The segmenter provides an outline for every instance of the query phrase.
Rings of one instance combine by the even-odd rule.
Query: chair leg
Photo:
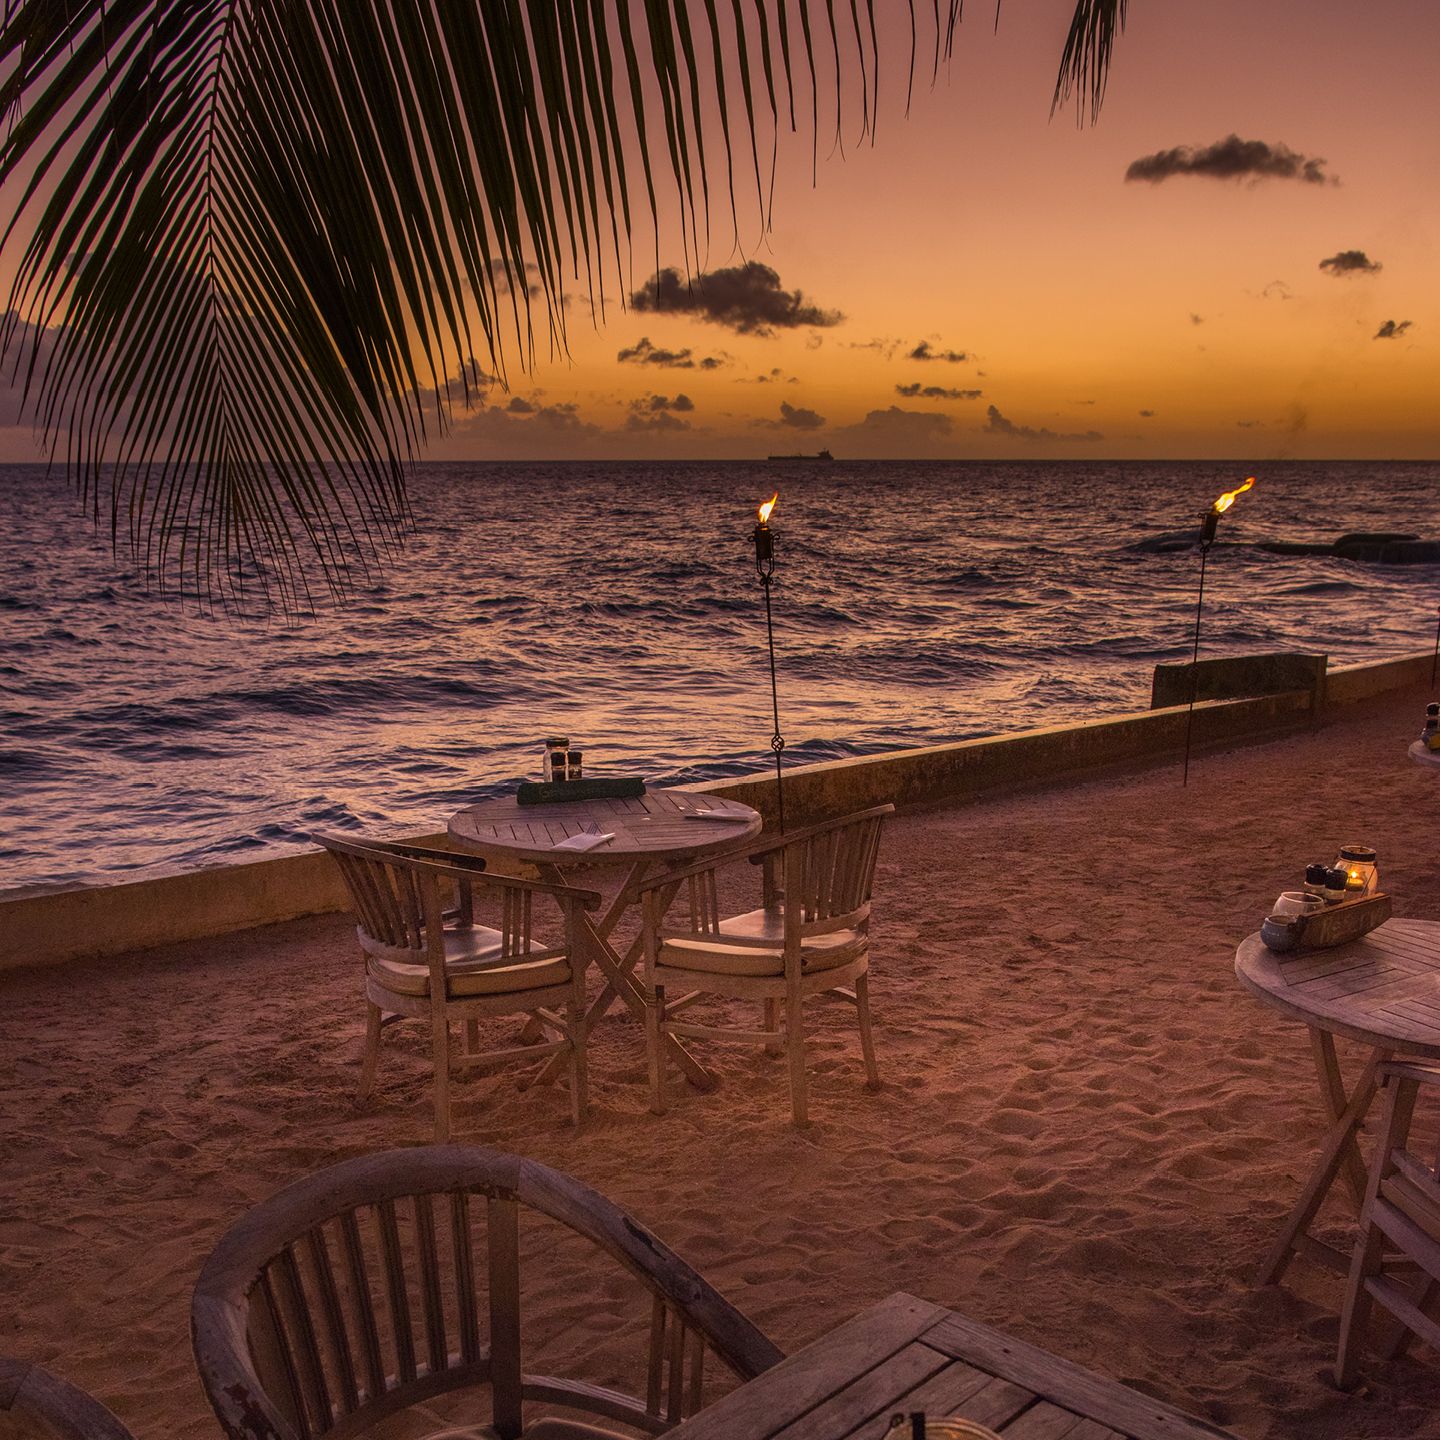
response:
[[[880,1081],[873,1041],[871,1014],[868,997],[868,975],[863,971],[855,979],[854,984],[862,1050],[868,1085],[871,1089],[879,1089]]]
[[[367,1001],[367,1021],[358,1098],[360,1103],[366,1102],[372,1093],[377,1066],[382,1026],[382,1012],[379,1006]]]
[[[800,996],[796,993],[786,997],[786,1045],[788,1053],[792,1100],[792,1118],[796,1127],[803,1128],[808,1125],[806,1068]]]
[[[480,1049],[478,1020],[470,1019],[465,1022],[465,1045],[464,1054],[469,1055],[477,1055]]]
[[[434,1074],[435,1137],[437,1143],[449,1142],[450,1134],[449,1095],[450,1061],[449,1026],[447,1021],[437,1018],[432,1021],[432,1047]]]
[[[568,1032],[571,1054],[571,1095],[573,1123],[578,1127],[583,1123],[588,1105],[588,1085],[584,1004],[583,995],[577,997],[572,994],[568,1015]]]
[[[647,1049],[651,1091],[651,1111],[656,1114],[665,1114],[665,1067],[664,992],[663,987],[657,987],[646,999]]]
[[[1385,1236],[1371,1218],[1382,1181],[1391,1172],[1391,1152],[1405,1142],[1418,1091],[1418,1082],[1392,1076],[1386,1080],[1385,1110],[1371,1168],[1341,1318],[1335,1373],[1336,1384],[1343,1389],[1353,1388],[1358,1377],[1359,1355],[1364,1342],[1374,1301],[1366,1282],[1381,1274]]]
[[[763,1002],[763,1027],[766,1031],[779,1032],[780,1001],[775,998],[766,998]],[[783,1047],[779,1040],[772,1040],[765,1043],[765,1053],[773,1057],[777,1057],[784,1053]]]

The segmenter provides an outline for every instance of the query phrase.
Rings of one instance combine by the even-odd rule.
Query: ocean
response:
[[[1144,709],[1154,664],[1190,656],[1199,552],[1149,548],[1158,536],[1195,528],[1200,510],[1253,472],[1258,484],[1226,516],[1209,563],[1202,656],[1285,648],[1324,651],[1339,664],[1427,647],[1435,637],[1440,565],[1386,565],[1264,552],[1257,541],[1331,540],[1348,531],[1393,531],[1440,539],[1440,465],[1433,463],[836,463],[445,464],[419,467],[412,488],[416,524],[399,556],[343,603],[302,619],[232,617],[152,593],[81,512],[65,481],[37,467],[0,466],[0,888],[111,881],[296,851],[313,828],[400,834],[442,828],[452,810],[537,776],[542,737],[567,734],[592,773],[638,774],[662,784],[736,775],[769,767],[771,722],[763,604],[750,544],[756,504],[776,489],[775,637],[786,764],[798,764]]]

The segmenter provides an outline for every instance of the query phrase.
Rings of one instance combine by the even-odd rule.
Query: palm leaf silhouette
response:
[[[701,261],[714,207],[735,216],[737,171],[746,170],[767,218],[779,129],[841,123],[858,87],[861,134],[874,127],[880,74],[875,1],[720,0],[5,0],[0,15],[0,184],[15,201],[0,247],[17,268],[0,342],[53,457],[64,461],[93,512],[153,582],[206,596],[302,606],[380,560],[408,521],[404,471],[457,402],[534,355],[537,329],[564,350],[568,282],[606,311],[608,278],[625,276],[637,230],[658,247],[658,215],[677,199],[688,264]],[[1077,89],[1097,108],[1124,0],[1079,0],[1055,100]],[[934,0],[921,14],[936,72],[953,45],[961,0]],[[917,69],[917,15],[909,0],[910,74]]]

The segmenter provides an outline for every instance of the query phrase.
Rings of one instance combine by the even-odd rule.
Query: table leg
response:
[[[1310,1031],[1312,1050],[1323,1096],[1330,1121],[1337,1121],[1345,1113],[1348,1103],[1332,1035],[1327,1031],[1311,1026]],[[1342,1163],[1346,1181],[1352,1195],[1357,1215],[1363,1203],[1367,1180],[1365,1165],[1352,1132],[1346,1142]]]
[[[583,1022],[586,1037],[609,1010],[617,998],[621,999],[643,1023],[646,1009],[644,993],[634,978],[633,971],[642,951],[642,939],[636,938],[622,956],[609,944],[609,937],[626,911],[632,907],[638,896],[638,885],[650,868],[647,862],[640,862],[632,867],[620,889],[603,916],[589,924],[595,963],[606,979],[600,993],[587,1009]],[[713,1089],[716,1083],[714,1075],[703,1066],[676,1036],[666,1036],[668,1053],[676,1060],[691,1083],[703,1090]],[[566,1059],[558,1054],[548,1062],[537,1078],[537,1083],[554,1079]],[[552,866],[538,866],[542,878],[553,883],[564,883],[563,874]],[[664,897],[667,901],[673,898],[672,891]]]
[[[1325,1136],[1320,1157],[1288,1219],[1259,1272],[1257,1284],[1278,1283],[1297,1250],[1343,1274],[1347,1272],[1350,1258],[1308,1235],[1309,1227],[1348,1156],[1361,1164],[1355,1134],[1368,1111],[1377,1089],[1377,1067],[1391,1056],[1389,1051],[1374,1050],[1368,1057],[1347,1100],[1341,1085],[1338,1096],[1344,1101]],[[1326,1089],[1327,1108],[1331,1108],[1335,1097],[1329,1089],[1327,1071],[1322,1069],[1322,1087]],[[1328,1048],[1333,1062],[1333,1041]],[[1334,1072],[1338,1084],[1338,1065]]]

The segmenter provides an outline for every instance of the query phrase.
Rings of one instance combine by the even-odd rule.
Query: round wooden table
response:
[[[639,897],[638,886],[658,872],[680,870],[698,859],[740,847],[762,830],[762,816],[750,806],[704,793],[655,788],[633,798],[589,800],[522,806],[513,797],[488,800],[458,811],[449,821],[448,834],[458,847],[484,856],[532,863],[546,882],[565,884],[567,869],[626,866],[619,888],[602,916],[581,918],[590,931],[592,958],[605,976],[605,985],[584,1018],[586,1036],[619,997],[643,1023],[646,998],[634,975],[643,942],[637,935],[622,952],[609,938]],[[693,1084],[710,1089],[715,1079],[675,1036],[667,1036],[672,1054]],[[557,842],[588,832],[611,836],[605,843],[584,851],[556,849]],[[540,1074],[543,1081],[559,1071],[558,1056]],[[696,819],[696,815],[725,817]]]
[[[1417,739],[1408,747],[1408,753],[1411,759],[1420,765],[1435,768],[1440,768],[1440,751],[1431,751],[1424,741]]]
[[[1293,1254],[1300,1253],[1344,1274],[1351,1258],[1309,1235],[1308,1228],[1335,1179],[1343,1173],[1359,1210],[1367,1173],[1355,1138],[1377,1091],[1376,1068],[1393,1055],[1440,1061],[1440,923],[1392,918],[1360,939],[1328,949],[1275,954],[1266,947],[1257,932],[1247,937],[1236,951],[1235,970],[1241,984],[1262,1001],[1308,1026],[1329,1125],[1319,1161],[1260,1273],[1260,1283],[1279,1281]],[[1370,1054],[1348,1094],[1333,1046],[1336,1034],[1370,1047]]]

